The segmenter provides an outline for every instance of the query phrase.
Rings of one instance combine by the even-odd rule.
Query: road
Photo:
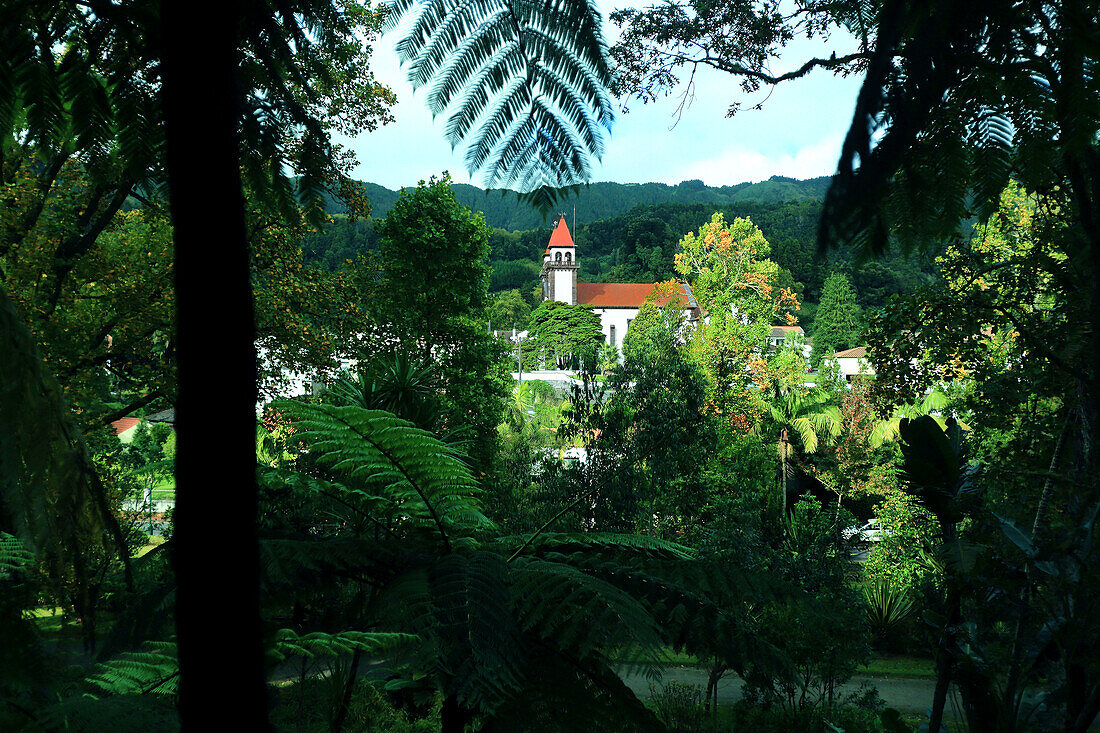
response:
[[[887,706],[907,713],[922,713],[930,707],[935,684],[934,680],[892,677],[855,677],[840,689],[842,695],[858,692],[862,682],[874,685]],[[662,682],[672,680],[700,686],[705,691],[707,683],[707,671],[698,668],[677,666],[665,668]],[[731,704],[741,699],[741,680],[730,672],[718,682],[718,701],[720,705]],[[650,693],[650,683],[642,674],[622,674],[623,681],[640,697],[648,697]]]

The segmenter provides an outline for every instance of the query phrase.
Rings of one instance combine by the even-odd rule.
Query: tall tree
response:
[[[531,308],[519,290],[513,289],[498,293],[493,296],[487,310],[487,317],[494,330],[506,330],[514,327],[519,330],[526,330]],[[496,273],[496,268],[494,268],[494,276]]]
[[[449,430],[467,429],[474,443],[469,450],[478,471],[489,472],[495,447],[496,431],[507,390],[503,348],[488,333],[484,316],[488,300],[489,267],[487,263],[489,230],[481,214],[476,215],[457,203],[448,178],[432,180],[413,189],[405,189],[380,226],[380,263],[383,280],[373,310],[381,332],[380,345],[418,355],[422,362],[436,364],[435,374],[443,395],[445,420]]]
[[[711,402],[732,432],[745,434],[756,424],[766,408],[761,397],[761,391],[770,389],[777,376],[765,348],[772,324],[784,309],[797,307],[796,299],[790,289],[777,286],[778,266],[768,258],[770,246],[760,229],[747,218],[738,218],[728,225],[721,213],[715,213],[708,223],[683,238],[675,259],[677,272],[688,278],[694,293],[706,317],[691,333],[691,347],[708,378]]]
[[[819,367],[823,358],[831,357],[834,352],[844,350],[858,345],[861,334],[860,312],[850,282],[846,276],[840,273],[833,273],[826,280],[819,305],[814,318],[813,347],[811,354],[811,362],[814,367]]]
[[[323,0],[284,11],[236,3],[201,9],[169,1],[126,5],[32,2],[4,6],[0,20],[6,51],[0,64],[3,94],[0,106],[3,181],[28,180],[34,195],[5,234],[5,250],[34,228],[67,165],[86,173],[88,185],[78,189],[75,224],[57,243],[56,255],[43,280],[59,295],[79,262],[132,193],[147,200],[169,185],[174,226],[180,379],[178,506],[174,544],[179,583],[177,618],[181,663],[180,709],[187,727],[228,724],[251,729],[265,727],[267,705],[258,611],[258,566],[254,522],[255,354],[241,176],[243,170],[252,190],[274,213],[297,219],[299,192],[316,220],[320,217],[323,183],[346,184],[340,154],[329,141],[329,133],[343,124],[345,133],[372,119],[363,105],[379,92],[368,74],[345,73],[367,55],[359,34],[369,16]],[[217,483],[211,481],[209,447],[198,439],[204,419],[215,412],[223,416]],[[238,609],[237,626],[214,619],[207,592]],[[80,461],[64,479],[80,488],[91,480],[88,461]],[[82,455],[79,437],[68,432],[66,454]],[[35,390],[36,373],[19,372],[23,390]],[[211,238],[204,222],[216,221],[225,238]],[[219,295],[217,318],[209,318],[210,291]],[[339,119],[332,112],[347,103],[354,111]],[[204,38],[203,54],[193,54],[193,39]],[[224,538],[216,552],[208,541],[213,535]],[[202,495],[213,486],[224,487],[215,497]],[[287,175],[291,168],[300,175],[294,186]],[[223,357],[210,360],[210,348]],[[219,512],[205,511],[215,501]]]

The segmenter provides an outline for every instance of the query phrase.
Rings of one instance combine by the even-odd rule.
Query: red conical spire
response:
[[[575,247],[574,243],[566,223],[564,215],[560,220],[551,237],[549,243],[548,248],[561,247]]]

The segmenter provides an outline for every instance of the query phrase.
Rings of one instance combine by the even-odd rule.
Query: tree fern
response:
[[[295,419],[299,438],[318,462],[341,475],[363,483],[401,506],[415,527],[432,530],[444,545],[450,547],[459,543],[470,545],[473,531],[489,529],[492,525],[472,499],[478,490],[469,470],[455,450],[425,431],[387,412],[350,407],[341,407],[284,402],[274,406]]]
[[[281,403],[277,409],[292,419],[302,452],[294,471],[261,470],[260,485],[290,501],[305,496],[315,501],[316,521],[294,529],[291,522],[264,519],[269,529],[260,546],[265,599],[282,613],[334,594],[333,585],[362,586],[371,599],[346,620],[347,628],[372,628],[381,640],[416,640],[407,673],[396,669],[392,686],[418,685],[429,679],[445,695],[445,729],[479,714],[489,728],[515,721],[524,704],[540,710],[568,705],[570,716],[584,710],[591,720],[615,720],[624,728],[648,729],[654,720],[614,673],[617,656],[653,673],[665,645],[719,655],[738,668],[773,651],[754,641],[747,609],[768,595],[762,584],[733,570],[699,562],[687,548],[653,538],[610,534],[547,533],[496,538],[478,506],[476,488],[457,451],[390,413],[360,408]],[[318,637],[324,649],[348,652],[352,638],[282,634],[280,642],[301,654],[316,653],[301,640]],[[323,511],[342,518],[369,517],[357,530],[350,521],[323,522]]]
[[[483,171],[487,187],[515,187],[532,195],[535,202],[549,203],[562,188],[586,181],[591,176],[590,160],[602,156],[604,132],[610,128],[613,116],[607,92],[611,77],[598,9],[586,0],[433,0],[422,3],[398,0],[390,4],[389,30],[401,29],[405,33],[397,45],[398,56],[409,65],[409,79],[414,88],[430,86],[427,102],[433,114],[447,115],[446,134],[453,147],[467,143],[466,164],[471,173]]]
[[[96,670],[86,680],[88,684],[104,693],[112,695],[139,694],[144,695],[148,694],[174,697],[178,690],[178,680],[179,670],[175,642],[147,642],[145,651],[123,653],[115,658],[97,665]]]

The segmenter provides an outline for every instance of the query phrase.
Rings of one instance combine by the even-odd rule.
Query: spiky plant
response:
[[[915,609],[914,599],[904,587],[891,583],[887,578],[876,578],[865,583],[862,589],[867,619],[874,633],[879,639],[883,639],[912,614]]]
[[[471,173],[482,170],[487,187],[519,187],[537,204],[550,205],[559,189],[589,180],[591,159],[602,156],[604,131],[610,128],[613,116],[607,92],[611,77],[597,6],[586,0],[474,0],[470,2],[394,0],[389,6],[388,29],[404,32],[396,48],[414,89],[429,86],[427,104],[434,115],[446,114],[446,136],[453,146],[467,144],[465,162]]]

